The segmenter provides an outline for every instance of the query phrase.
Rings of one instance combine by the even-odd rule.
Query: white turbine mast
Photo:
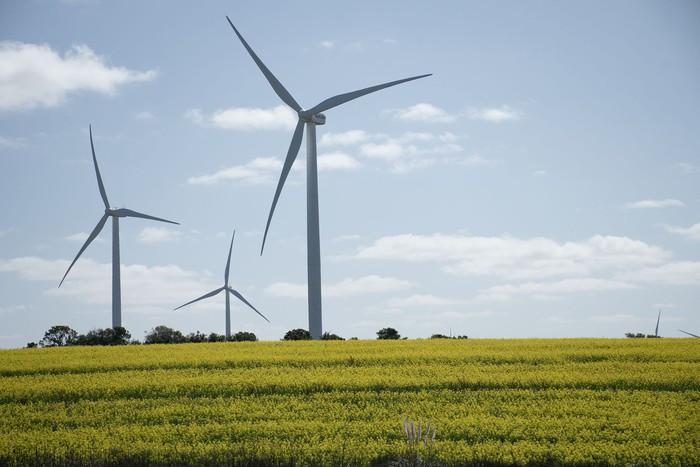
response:
[[[406,82],[430,76],[430,73],[390,82],[335,96],[325,100],[307,110],[303,109],[254,52],[227,16],[229,24],[280,99],[297,113],[298,121],[291,141],[272,203],[265,230],[261,248],[262,255],[271,220],[283,186],[299,151],[305,125],[307,149],[306,159],[307,171],[307,268],[309,331],[313,339],[320,339],[322,335],[322,308],[319,219],[316,138],[316,125],[325,125],[325,116],[322,112],[368,94]]]
[[[229,293],[233,295],[257,313],[269,323],[269,320],[244,298],[240,293],[229,286],[229,277],[232,248],[235,236],[235,229],[232,236],[232,237],[224,275],[224,285],[196,299],[186,303],[174,309],[174,311],[193,303],[216,295],[223,291],[228,292],[225,294],[226,300],[225,314],[226,324],[225,335],[227,340],[229,340],[231,335],[230,302],[230,298]]]
[[[103,228],[108,218],[112,217],[112,328],[121,327],[121,293],[120,270],[119,227],[119,218],[126,217],[136,217],[179,225],[179,223],[141,213],[125,208],[114,208],[110,206],[100,173],[95,153],[92,134],[90,124],[89,129],[90,141],[94,166],[100,194],[105,206],[105,212],[81,248],[73,261],[70,265],[59,284],[60,287],[71,269],[81,255],[87,248],[92,241],[97,237]]]

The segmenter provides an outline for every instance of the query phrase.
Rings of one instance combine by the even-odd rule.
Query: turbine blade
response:
[[[141,218],[158,221],[179,225],[179,223],[145,214],[141,213],[129,209],[121,208],[114,211],[113,213],[119,217],[134,217]]]
[[[270,84],[275,92],[281,99],[286,104],[297,112],[303,110],[297,102],[259,58],[255,53],[232,23],[228,16],[226,16],[227,20],[242,43]]]
[[[269,323],[270,321],[251,304],[238,292],[235,290],[229,287],[227,290],[236,297],[251,308],[252,309]]]
[[[106,209],[110,209],[110,206],[103,183],[96,158],[94,147],[92,134],[91,129],[91,124],[89,127],[90,140],[94,165],[97,178],[98,186],[100,193]]]
[[[67,275],[73,266],[81,255],[89,245],[99,234],[103,228],[106,222],[109,217],[109,215],[105,213],[99,221],[93,230],[84,244],[81,248],[66,272],[63,277],[58,287],[60,288]]]
[[[216,295],[226,288],[223,286],[200,297],[184,304],[174,309],[173,311],[179,309],[188,305],[196,302],[213,296]]]
[[[382,84],[351,92],[335,96],[325,100],[312,108],[303,112],[303,114],[309,116],[325,111],[342,104],[368,94],[393,86],[414,80],[430,76],[433,74],[425,74]]]
[[[232,236],[232,238],[229,251],[228,258],[225,270],[225,286],[228,286],[229,278],[230,263],[232,250],[233,243],[235,236],[235,229]]]
[[[691,336],[696,338],[700,338],[700,335],[693,334],[679,329],[679,331],[683,333]]]
[[[299,151],[303,134],[304,123],[303,119],[299,119],[291,142],[288,151],[272,203],[267,222],[261,249],[261,256],[264,249],[266,239],[273,214],[283,186],[294,162]]]

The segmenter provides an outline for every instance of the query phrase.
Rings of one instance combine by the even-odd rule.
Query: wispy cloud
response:
[[[180,241],[183,236],[183,233],[166,228],[158,227],[146,227],[138,234],[138,241],[142,243],[149,244],[172,242]]]
[[[337,283],[323,286],[323,294],[325,297],[332,298],[381,293],[405,290],[413,286],[411,282],[392,277],[384,277],[372,275],[355,279],[349,278]],[[307,298],[307,285],[282,282],[272,284],[265,289],[265,293],[278,297],[297,298]]]
[[[276,158],[256,158],[246,164],[222,169],[212,174],[197,176],[188,178],[187,183],[190,184],[211,185],[227,181],[239,181],[244,183],[256,185],[261,184],[273,183],[278,175],[282,168],[282,161]],[[294,165],[298,167],[298,160]]]
[[[21,139],[16,139],[8,138],[0,136],[0,150],[5,149],[18,149],[26,146],[25,140]]]
[[[363,143],[370,139],[371,136],[366,132],[362,130],[352,130],[347,132],[337,133],[331,133],[333,132],[324,133],[319,142],[319,146],[330,146],[351,145],[355,145]]]
[[[319,155],[317,160],[318,170],[320,171],[343,170],[352,170],[360,168],[361,164],[351,156],[345,153],[338,151],[334,152]]]
[[[481,291],[477,297],[478,300],[487,301],[493,301],[508,300],[519,296],[537,300],[557,300],[564,294],[598,292],[616,290],[626,290],[639,288],[635,284],[623,281],[615,280],[591,278],[577,278],[575,279],[566,279],[554,282],[532,282],[516,285],[502,285],[491,287]]]
[[[158,73],[154,70],[143,72],[134,71],[126,68],[109,66],[104,57],[99,56],[86,45],[75,45],[62,57],[47,44],[38,44],[4,41],[0,45],[0,61],[3,65],[0,69],[0,111],[8,111],[29,110],[40,107],[53,107],[64,103],[68,95],[81,91],[90,91],[113,96],[120,86],[132,83],[150,81],[156,78]]]
[[[143,111],[136,113],[134,116],[135,120],[144,122],[147,121],[151,121],[155,120],[155,117],[151,112],[147,111]]]
[[[427,122],[450,123],[455,121],[459,117],[456,115],[451,115],[443,109],[428,103],[420,103],[410,107],[401,109],[394,109],[386,110],[384,113],[398,120],[417,122]]]
[[[694,173],[700,171],[700,167],[696,165],[686,162],[680,162],[672,164],[672,169],[683,173]]]
[[[467,109],[466,113],[469,119],[479,120],[497,123],[520,120],[523,114],[522,111],[518,110],[506,105],[503,105],[499,107],[489,107],[479,108],[471,107]]]
[[[422,307],[420,308],[431,307],[443,307],[463,304],[468,302],[462,300],[450,299],[438,297],[430,294],[419,295],[421,294],[416,294],[403,298],[393,298],[385,302],[385,306],[391,308]]]
[[[681,200],[673,199],[653,200],[649,199],[639,201],[626,203],[623,207],[630,209],[651,209],[680,206],[681,207],[685,205]]]
[[[446,263],[442,270],[450,274],[468,276],[495,276],[510,279],[544,278],[560,276],[585,276],[600,270],[623,270],[663,264],[670,257],[670,253],[658,247],[625,237],[605,236],[597,235],[583,241],[561,243],[545,238],[522,239],[508,236],[486,237],[435,234],[430,236],[406,234],[380,238],[371,245],[358,248],[355,253],[345,259],[376,259],[417,262],[439,262]]]
[[[687,228],[673,226],[664,224],[663,226],[667,232],[677,234],[687,238],[688,239],[694,241],[700,241],[700,223],[697,223]]]
[[[335,41],[331,40],[323,40],[325,41],[321,41],[318,45],[318,47],[329,50],[329,49],[333,49],[335,45]]]
[[[297,115],[291,109],[284,105],[280,105],[271,109],[251,108],[232,108],[215,111],[209,115],[205,115],[202,110],[197,108],[189,109],[185,112],[184,117],[196,125],[211,126],[219,128],[245,131],[279,129],[289,130],[295,128],[297,121]]]
[[[700,262],[696,261],[684,261],[682,262],[673,262],[661,265],[633,270],[621,272],[616,276],[622,280],[643,282],[657,284],[690,285],[700,285]]]

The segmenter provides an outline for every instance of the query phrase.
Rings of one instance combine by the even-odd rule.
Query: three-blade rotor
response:
[[[224,276],[225,282],[223,286],[212,291],[182,305],[174,309],[173,311],[177,310],[191,304],[219,294],[222,291],[226,291],[234,296],[249,307],[264,319],[269,322],[269,320],[260,312],[237,291],[229,286],[229,277],[232,248],[235,236],[235,231],[234,229],[228,255]]]
[[[313,124],[313,117],[318,114],[327,110],[363,96],[389,87],[426,77],[432,74],[425,74],[386,83],[338,95],[325,100],[308,110],[304,110],[261,60],[245,40],[227,15],[227,20],[234,31],[275,92],[284,103],[297,112],[299,118],[285,159],[281,175],[275,193],[269,214],[264,234],[261,250],[262,255],[272,217],[282,189],[300,148],[305,123]]]
[[[124,208],[111,208],[108,199],[99,168],[96,157],[90,124],[89,129],[90,140],[92,155],[98,186],[99,192],[105,206],[105,212],[87,239],[70,265],[59,284],[59,288],[78,259],[91,243],[100,233],[109,217],[135,217],[180,225],[179,223]]]

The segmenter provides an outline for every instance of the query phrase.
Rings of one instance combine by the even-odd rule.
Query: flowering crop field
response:
[[[76,347],[0,350],[0,465],[385,465],[407,460],[430,465],[700,465],[700,339],[593,339],[451,340],[250,342],[112,347]],[[434,442],[409,444],[401,417],[437,427]]]

